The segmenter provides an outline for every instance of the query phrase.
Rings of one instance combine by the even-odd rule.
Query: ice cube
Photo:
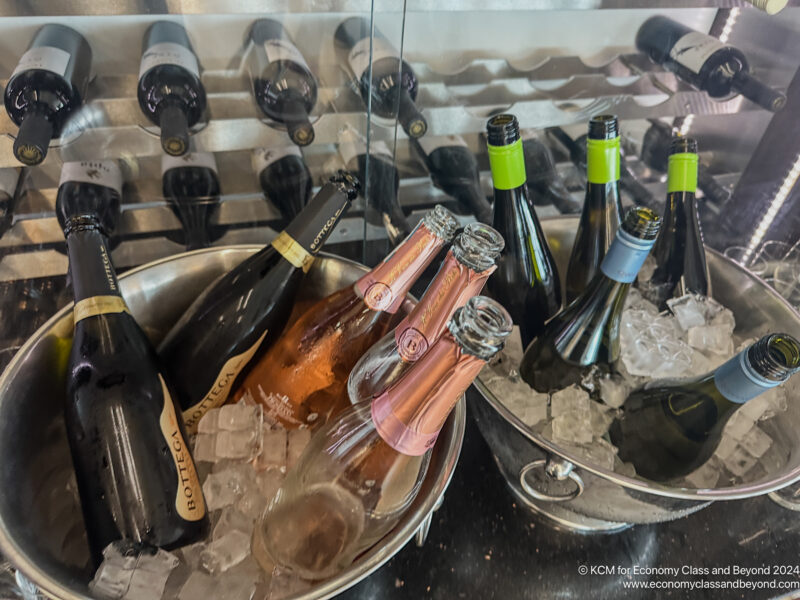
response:
[[[588,413],[591,401],[588,393],[577,385],[573,385],[552,394],[550,401],[551,405],[551,415],[555,418],[575,411]]]
[[[240,403],[221,406],[219,410],[218,426],[221,430],[238,431],[260,428],[263,422],[263,407],[261,404],[253,405]]]
[[[609,470],[613,470],[617,459],[617,449],[610,443],[603,438],[595,437],[590,443],[577,446],[575,446],[575,450],[585,458],[594,466]]]
[[[232,576],[229,572],[222,575],[217,581],[218,587],[218,592],[213,600],[252,600],[256,591],[257,582],[246,577]]]
[[[300,429],[295,429],[288,432],[287,455],[287,461],[286,465],[288,469],[292,468],[299,458],[308,444],[311,438],[311,431],[307,428],[302,428]]]
[[[198,570],[200,567],[200,555],[205,549],[207,544],[204,542],[197,542],[197,543],[181,547],[179,551],[184,562],[193,570]]]
[[[180,562],[177,567],[171,572],[167,581],[162,598],[165,600],[172,600],[178,597],[181,589],[185,584],[193,571],[193,569],[186,564]]]
[[[553,441],[580,444],[589,444],[593,439],[593,432],[590,421],[590,413],[587,409],[586,411],[571,411],[556,417],[552,420],[553,436]]]
[[[203,434],[203,433],[210,434],[215,433],[219,431],[219,421],[220,409],[218,408],[211,409],[203,415],[198,423],[198,433]]]
[[[160,549],[152,554],[145,552],[141,554],[136,568],[131,579],[129,588],[125,595],[123,600],[150,600],[162,597],[167,582],[173,569],[178,565],[179,561],[176,556]]]
[[[283,570],[279,567],[275,567],[273,571],[270,583],[270,592],[268,596],[269,600],[281,600],[289,596],[303,592],[311,588],[311,583]]]
[[[122,598],[128,590],[134,572],[132,568],[127,568],[123,565],[112,562],[104,561],[96,571],[93,579],[89,584],[89,588],[93,595],[102,598],[112,600],[117,600]]]
[[[253,520],[241,511],[235,508],[230,507],[221,511],[221,515],[212,532],[212,540],[216,540],[222,537],[230,531],[235,530],[241,531],[248,533],[252,531]]]
[[[256,478],[257,486],[267,504],[274,497],[284,480],[284,475],[279,469],[269,469],[257,473]]]
[[[631,478],[635,478],[637,474],[635,468],[633,464],[629,462],[624,462],[617,458],[615,461],[614,470],[617,473]]]
[[[686,331],[692,327],[706,325],[706,308],[705,303],[701,297],[693,294],[687,294],[679,298],[667,300],[667,304],[671,311],[675,316],[681,328]]]
[[[738,439],[739,444],[752,456],[756,458],[762,457],[772,445],[772,438],[757,426],[753,426],[744,437]]]
[[[732,337],[732,330],[726,325],[716,325],[712,324],[692,327],[688,329],[688,342],[690,346],[699,350],[729,357],[733,354],[734,349]]]
[[[611,376],[599,380],[599,390],[600,398],[609,406],[613,408],[618,408],[622,406],[628,396],[630,389],[621,377]]]
[[[267,503],[267,499],[263,495],[258,489],[249,489],[236,503],[236,508],[247,517],[251,523],[261,515],[266,507]]]
[[[744,439],[755,425],[757,418],[743,410],[744,406],[741,410],[736,410],[725,425],[723,432],[723,436],[736,440]]]
[[[737,476],[743,476],[757,463],[757,459],[751,455],[737,441],[730,438],[723,437],[714,453],[722,462],[725,467],[733,474]]]
[[[216,451],[216,434],[200,433],[195,438],[193,454],[195,461],[200,462],[215,462],[219,460]]]
[[[259,470],[273,468],[280,468],[286,466],[287,452],[287,433],[285,429],[281,428],[272,429],[268,425],[264,425],[262,448],[260,454],[255,460],[254,467]]]
[[[615,416],[616,410],[601,403],[592,401],[590,404],[590,426],[593,433],[596,437],[600,437],[607,433],[609,427]]]
[[[117,565],[130,570],[135,568],[138,561],[139,547],[134,543],[127,541],[118,541],[110,544],[103,549],[103,558],[104,562]]]
[[[712,457],[712,459],[708,461],[691,473],[685,477],[686,482],[698,489],[713,489],[719,480],[720,474],[720,466],[716,457]]]
[[[624,310],[637,310],[653,316],[660,314],[658,308],[654,303],[647,299],[635,288],[630,288],[626,298]]]
[[[242,561],[250,552],[250,535],[240,531],[232,530],[222,537],[209,543],[202,553],[200,558],[202,567],[213,575],[218,575]]]
[[[261,450],[262,432],[262,428],[259,426],[258,430],[251,429],[234,431],[221,431],[216,434],[216,446],[215,448],[217,456],[221,458],[240,459],[251,459],[257,457]]]
[[[208,476],[203,484],[203,492],[207,507],[211,511],[228,506],[234,503],[238,497],[243,494],[248,482],[244,469],[232,468],[218,473],[213,473]],[[252,470],[247,464],[243,466]]]
[[[264,581],[266,575],[263,570],[250,553],[241,562],[231,568],[223,575],[223,579],[233,578],[237,578],[258,583]]]
[[[186,600],[213,599],[217,597],[217,583],[213,577],[199,571],[195,571],[190,576],[178,594],[178,600]]]
[[[148,600],[161,597],[171,572],[180,562],[175,555],[160,549],[143,548],[128,542],[117,542],[104,549],[104,560],[89,586],[94,594],[103,598],[131,600]]]

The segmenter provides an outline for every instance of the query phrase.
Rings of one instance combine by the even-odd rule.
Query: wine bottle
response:
[[[411,233],[411,227],[399,203],[398,194],[400,177],[393,160],[392,154],[385,142],[378,140],[371,140],[368,154],[366,140],[354,129],[348,126],[339,133],[339,152],[347,170],[357,172],[359,177],[365,184],[362,190],[365,200],[366,208],[365,212],[367,221],[375,225],[383,226],[386,230],[390,243],[395,247]],[[369,159],[369,169],[366,168]]]
[[[206,108],[206,93],[200,78],[200,67],[187,33],[182,25],[169,21],[156,21],[146,31],[143,39],[137,95],[140,107],[146,117],[160,128],[161,145],[165,153],[179,157],[189,151],[189,129],[199,121]]]
[[[650,168],[663,173],[668,172],[668,158],[672,141],[672,130],[668,125],[657,120],[651,120],[651,125],[645,133],[643,139],[641,153],[642,161]],[[729,190],[717,183],[713,176],[709,173],[704,164],[698,162],[697,186],[703,193],[704,197],[717,204],[723,204],[730,198],[731,194]]]
[[[705,91],[711,98],[723,98],[739,93],[767,110],[778,112],[786,103],[786,96],[752,77],[747,59],[739,49],[726,45],[716,38],[697,31],[664,16],[654,16],[645,21],[638,30],[636,37],[637,49],[648,55],[651,60],[672,72],[682,80],[699,90]]]
[[[278,210],[285,221],[289,221],[296,216],[309,201],[312,193],[313,182],[311,174],[298,147],[293,145],[275,148],[258,148],[253,150],[251,158],[254,172],[258,174],[260,186],[266,197]]]
[[[28,48],[18,62],[7,83],[4,94],[5,107],[10,119],[20,128],[13,145],[14,156],[23,164],[33,166],[42,162],[47,153],[50,140],[59,137],[65,123],[82,105],[86,98],[92,60],[92,50],[85,38],[72,28],[63,25],[50,23],[41,27],[34,36]]]
[[[618,186],[620,174],[619,139],[617,116],[602,115],[590,119],[589,132],[586,144],[586,160],[587,184],[585,200],[567,270],[566,293],[568,303],[580,296],[595,275],[619,227],[622,210]]]
[[[346,388],[348,375],[363,353],[386,334],[410,288],[444,245],[452,239],[457,226],[455,217],[440,205],[435,207],[422,220],[407,238],[386,259],[360,278],[354,285],[349,285],[311,305],[249,371],[233,394],[236,401],[243,398],[264,404],[266,419],[292,429],[307,426],[319,427],[334,413],[348,407]]]
[[[280,22],[270,19],[259,19],[253,23],[249,33],[249,39],[252,43],[251,63],[251,72],[253,92],[259,107],[267,117],[286,125],[289,137],[297,145],[306,146],[314,140],[314,131],[309,119],[309,113],[313,110],[317,97],[317,83],[304,58]]]
[[[667,310],[666,299],[690,293],[710,296],[710,279],[695,196],[698,160],[697,153],[697,143],[693,138],[674,137],[670,150],[668,172],[666,208],[660,233],[654,246],[653,253],[657,266],[649,283],[645,288],[648,292],[646,296],[662,310]]]
[[[561,288],[556,266],[537,216],[529,201],[523,147],[517,118],[509,113],[493,116],[487,123],[489,157],[494,188],[494,211],[493,226],[505,239],[505,246],[499,260],[497,274],[487,283],[489,294],[504,304],[519,328],[524,346],[543,331],[545,322],[561,309]]]
[[[371,399],[384,391],[401,378],[420,360],[446,329],[447,324],[456,309],[462,306],[472,297],[479,294],[488,278],[496,268],[495,262],[505,244],[501,235],[489,226],[478,223],[469,223],[455,239],[436,275],[426,290],[421,300],[394,330],[387,334],[363,355],[349,374],[347,386],[349,400],[352,404]]]
[[[87,163],[65,163],[63,168],[69,172],[57,195],[56,212],[67,241],[74,296],[74,339],[68,362],[65,410],[67,430],[92,557],[99,565],[104,547],[121,538],[172,549],[204,537],[208,524],[202,490],[181,421],[176,413],[171,387],[146,336],[132,316],[122,296],[109,253],[102,223],[108,220],[107,213],[119,210],[119,203],[107,202],[116,192],[101,178],[80,182],[82,194],[74,193],[78,173],[102,169],[106,160]]]
[[[364,103],[377,116],[398,120],[406,134],[411,138],[420,138],[427,132],[427,122],[414,103],[418,92],[418,81],[413,71],[387,39],[377,28],[370,28],[370,20],[356,15],[347,19],[338,26],[334,38],[334,46],[341,62],[348,65],[354,77]],[[372,61],[370,70],[370,57]]]
[[[660,482],[672,480],[687,475],[709,459],[719,443],[725,424],[738,407],[769,389],[783,383],[800,368],[800,343],[787,333],[766,335],[712,372],[697,378],[678,381],[670,380],[651,381],[628,397],[623,405],[623,412],[612,424],[609,432],[612,441],[619,449],[619,456],[622,460],[633,463],[639,475]]]
[[[554,205],[563,214],[571,214],[580,212],[581,208],[580,203],[575,201],[557,171],[551,151],[537,136],[529,130],[522,135],[528,193],[534,204],[538,206]]]
[[[435,186],[454,198],[476,217],[478,221],[489,224],[492,222],[492,208],[481,188],[479,164],[462,137],[457,135],[447,136],[426,136],[420,139],[411,139],[411,146],[424,163]]]
[[[116,161],[110,160],[95,161],[65,162],[61,170],[57,196],[62,199],[62,203],[78,211],[92,212],[99,220],[107,241],[116,228],[120,213],[122,184],[122,174]]]
[[[12,225],[16,208],[21,192],[23,177],[20,170],[15,168],[2,168],[0,171],[0,239],[8,230]]]
[[[194,434],[199,421],[206,412],[225,403],[236,380],[258,352],[263,353],[280,335],[292,310],[293,302],[304,274],[310,268],[315,256],[357,193],[359,183],[351,175],[341,172],[329,180],[287,228],[262,250],[216,280],[196,299],[166,336],[158,350],[167,373],[175,386],[176,398],[182,410],[187,431]]]
[[[177,158],[167,154],[162,155],[162,191],[172,210],[183,226],[183,232],[171,239],[186,246],[187,251],[208,247],[212,241],[211,220],[219,212],[220,188],[215,159],[213,153],[191,152]]]
[[[520,376],[532,387],[540,392],[553,392],[579,382],[590,366],[598,364],[606,368],[619,357],[619,323],[628,290],[654,243],[660,226],[660,219],[652,210],[642,207],[635,207],[629,210],[597,272],[583,293],[548,323],[545,331],[526,348],[520,367]]]
[[[257,522],[253,539],[254,557],[266,568],[275,563],[305,578],[317,580],[331,576],[348,566],[356,556],[374,544],[395,526],[419,492],[430,461],[430,451],[450,411],[487,361],[501,349],[512,325],[509,315],[498,303],[479,295],[457,310],[449,325],[449,329],[420,361],[400,380],[374,400],[353,405],[315,434],[297,463],[287,476],[265,515]]]

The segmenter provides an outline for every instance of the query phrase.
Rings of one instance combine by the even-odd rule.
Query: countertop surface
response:
[[[378,571],[339,597],[348,600],[426,598],[448,600],[460,598],[537,599],[595,599],[684,598],[743,599],[800,598],[800,513],[784,509],[765,497],[738,501],[718,502],[690,516],[667,523],[636,526],[615,534],[583,535],[556,530],[513,498],[472,418],[468,417],[465,439],[459,463],[441,508],[434,515],[429,537],[421,549],[411,542]],[[641,589],[638,585],[675,586],[685,587]]]

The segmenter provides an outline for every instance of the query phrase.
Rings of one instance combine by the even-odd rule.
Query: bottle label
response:
[[[94,296],[80,300],[74,305],[73,312],[73,318],[75,324],[86,318],[103,314],[122,313],[130,313],[129,309],[121,296],[111,295]]]
[[[99,161],[86,161],[66,162],[62,165],[59,187],[66,182],[70,181],[94,184],[110,188],[121,194],[122,186],[122,174],[116,161],[112,160],[103,160]]]
[[[20,175],[20,171],[15,168],[0,168],[0,191],[4,192],[13,198],[15,194]]]
[[[264,42],[264,49],[269,62],[275,62],[281,60],[288,60],[304,67],[310,70],[306,61],[296,46],[286,39],[271,39]]]
[[[635,237],[620,227],[601,264],[601,271],[608,277],[621,283],[632,283],[636,277],[656,240],[646,240]]]
[[[726,362],[717,369],[714,375],[714,383],[720,393],[728,400],[735,403],[744,403],[759,395],[768,389],[778,386],[782,382],[769,380],[758,374],[752,367],[747,357],[746,349]]]
[[[501,146],[488,145],[489,160],[494,188],[501,190],[509,190],[518,188],[526,183],[526,175],[522,140],[520,139],[509,145]]]
[[[668,172],[667,189],[668,193],[677,192],[688,192],[695,193],[697,186],[698,164],[698,155],[694,153],[678,153],[669,155],[668,162]]]
[[[187,167],[200,167],[209,169],[216,174],[218,171],[216,161],[213,153],[203,152],[191,152],[180,156],[174,156],[164,153],[162,155],[161,165],[162,171],[162,175],[167,171],[174,168]]]
[[[229,358],[220,370],[212,385],[200,402],[186,410],[182,414],[187,433],[192,434],[196,433],[199,421],[209,410],[222,406],[227,400],[234,382],[239,374],[255,354],[268,332],[264,331],[257,341],[243,353]]]
[[[263,170],[279,160],[287,156],[294,156],[302,158],[302,154],[299,148],[295,145],[272,148],[257,148],[252,151],[251,158],[252,167],[255,173],[260,174]]]
[[[365,138],[352,128],[349,127],[339,134],[339,151],[343,161],[346,166],[350,166],[356,157],[367,154],[367,144]],[[381,156],[386,157],[389,161],[393,161],[393,156],[387,144],[383,141],[374,139],[370,141],[369,154],[373,156]]]
[[[177,473],[177,490],[175,504],[177,513],[186,521],[199,521],[206,515],[206,509],[201,487],[195,465],[179,426],[173,400],[161,375],[159,374],[164,404],[160,418],[160,427],[171,453]]]
[[[681,37],[674,45],[670,51],[670,58],[695,73],[699,74],[703,66],[710,57],[725,46],[722,42],[711,36],[696,31],[692,31]]]
[[[308,272],[314,260],[314,256],[287,233],[283,230],[270,244],[289,262],[295,267],[303,270],[304,273]]]
[[[369,67],[370,57],[370,37],[365,37],[353,46],[348,56],[348,62],[356,78],[360,80]],[[385,58],[394,58],[400,61],[400,55],[388,41],[378,37],[374,37],[372,47],[372,56],[373,64]]]
[[[48,46],[42,46],[29,49],[21,57],[16,67],[12,73],[11,77],[21,72],[29,70],[44,70],[52,72],[63,77],[65,74],[71,57],[70,53],[59,48]]]
[[[459,135],[437,136],[426,135],[417,140],[420,146],[426,155],[430,155],[435,150],[442,147],[451,147],[453,146],[468,147],[466,141]]]
[[[199,68],[197,59],[195,55],[191,50],[180,44],[169,42],[160,42],[152,45],[143,53],[140,64],[139,79],[149,70],[157,66],[165,64],[176,65],[185,69],[194,75],[199,78]]]
[[[605,140],[587,139],[587,180],[589,183],[604,184],[618,181],[620,177],[620,137],[609,140]]]

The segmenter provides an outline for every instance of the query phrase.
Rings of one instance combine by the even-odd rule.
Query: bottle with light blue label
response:
[[[610,431],[611,440],[619,449],[619,458],[632,463],[639,475],[655,481],[669,481],[689,474],[712,456],[720,440],[724,426],[737,408],[769,389],[778,386],[800,369],[800,342],[789,334],[776,333],[765,336],[713,371],[701,377],[679,381],[653,381],[631,394],[623,405],[623,414],[613,422]]]
[[[618,359],[620,351],[619,332],[620,317],[628,291],[655,242],[662,221],[652,210],[641,207],[635,207],[629,210],[598,270],[582,294],[546,324],[545,331],[528,346],[520,367],[520,374],[525,381],[539,392],[553,392],[579,382],[591,366],[597,364],[606,368]]]

